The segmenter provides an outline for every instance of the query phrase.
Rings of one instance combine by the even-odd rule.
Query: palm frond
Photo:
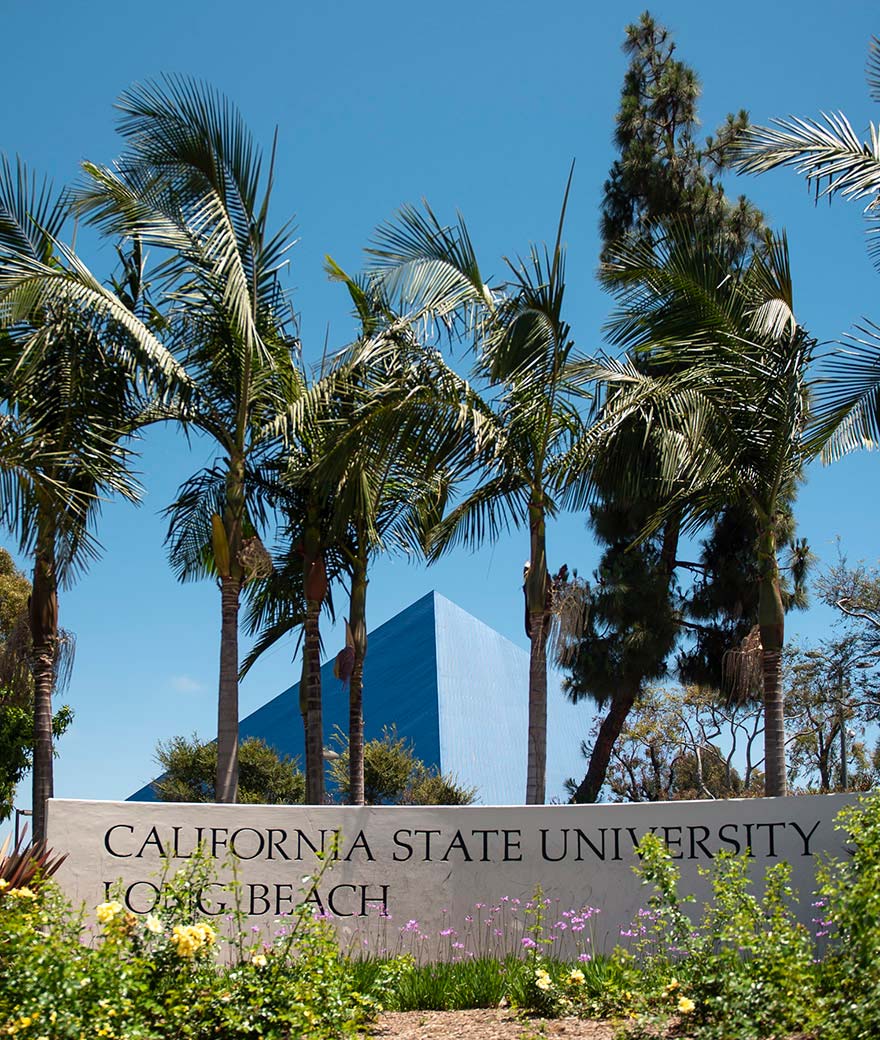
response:
[[[65,192],[55,193],[48,179],[38,181],[35,174],[29,172],[25,163],[17,156],[14,168],[6,155],[0,157],[0,254],[8,252],[21,253],[41,262],[47,262],[51,253],[51,240],[59,235],[68,213],[68,200]]]
[[[868,83],[870,96],[875,101],[880,101],[880,39],[876,36],[872,36],[869,45],[869,52],[866,64],[866,78]]]
[[[403,206],[395,221],[381,225],[374,236],[374,244],[366,251],[375,261],[368,273],[379,281],[385,294],[398,302],[401,312],[429,313],[448,321],[458,312],[465,312],[467,328],[473,329],[485,307],[494,308],[494,295],[481,274],[468,230],[460,214],[456,226],[442,226],[428,204],[424,202],[424,214],[412,205]]]
[[[454,546],[460,545],[470,548],[476,548],[488,537],[497,537],[499,533],[521,525],[527,515],[529,498],[529,487],[507,471],[484,481],[440,521],[430,534],[428,550],[429,559],[435,559]]]
[[[824,462],[832,462],[859,448],[875,448],[880,441],[880,327],[865,319],[843,342],[843,350],[832,354],[825,359],[821,374],[813,391],[814,404],[810,436],[812,445],[821,451]]]
[[[742,156],[735,164],[742,172],[759,173],[780,167],[791,167],[815,187],[817,197],[839,195],[846,199],[857,199],[876,195],[880,189],[880,136],[875,124],[869,124],[869,142],[862,142],[843,113],[823,113],[820,120],[794,118],[774,121],[771,127],[752,126],[746,131],[738,148]]]
[[[28,321],[31,315],[40,308],[73,308],[107,321],[111,321],[126,333],[126,337],[108,338],[108,346],[117,350],[119,359],[127,363],[136,359],[140,364],[139,370],[145,379],[165,392],[171,387],[184,394],[191,389],[191,382],[187,373],[150,329],[120,301],[112,291],[100,283],[75,253],[60,242],[53,241],[53,246],[65,264],[48,264],[21,254],[6,258],[0,268],[0,325],[10,325]]]

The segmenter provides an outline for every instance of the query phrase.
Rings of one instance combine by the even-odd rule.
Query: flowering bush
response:
[[[709,1039],[755,1040],[809,1029],[819,1021],[818,975],[812,938],[791,912],[793,896],[789,883],[790,867],[782,862],[766,871],[763,899],[750,892],[747,856],[718,855],[710,872],[713,897],[698,922],[692,922],[683,906],[693,898],[678,895],[679,873],[664,843],[651,833],[640,841],[638,873],[655,888],[654,894],[624,935],[632,940],[631,951],[616,950],[614,956],[627,978],[629,1005],[619,1008],[632,1016],[634,1030],[653,1035],[675,1017],[686,1021],[688,1035]]]
[[[199,891],[209,865],[197,859],[165,881],[162,901],[153,913],[141,918],[125,910],[120,900],[111,898],[96,907],[97,928],[90,932],[82,913],[75,913],[52,883],[43,883],[38,889],[5,887],[0,895],[0,1036],[22,1040],[78,1040],[84,1036],[118,1040],[190,1040],[300,1037],[321,1040],[357,1033],[375,1010],[374,1003],[355,991],[331,929],[304,909],[291,916],[270,943],[246,938],[234,913],[229,937],[220,933],[213,921],[194,912],[193,892]]]
[[[827,1040],[862,1040],[880,1019],[880,792],[841,815],[853,855],[823,867],[815,909],[815,937],[793,919],[788,866],[781,863],[766,873],[763,895],[753,894],[744,857],[718,856],[709,872],[713,898],[699,916],[688,914],[689,897],[679,896],[679,873],[664,844],[651,834],[641,840],[639,874],[654,891],[610,957],[593,957],[588,933],[597,909],[562,910],[539,890],[527,901],[504,897],[494,905],[476,904],[462,922],[444,924],[436,936],[425,935],[418,921],[396,922],[385,912],[371,946],[367,934],[357,933],[348,956],[341,956],[329,917],[305,906],[280,920],[272,940],[245,928],[245,916],[238,908],[221,920],[201,894],[213,883],[211,862],[197,856],[161,879],[161,899],[150,914],[136,916],[112,892],[94,909],[95,926],[69,907],[54,884],[36,875],[23,884],[0,878],[0,1036],[26,1040],[233,1040],[325,1040],[357,1034],[382,1006],[396,1010],[512,1006],[527,1014],[616,1018],[631,1038],[675,1034],[711,1040],[745,1040],[810,1032]],[[816,960],[816,940],[825,951],[824,961]],[[307,892],[317,879],[304,878]]]

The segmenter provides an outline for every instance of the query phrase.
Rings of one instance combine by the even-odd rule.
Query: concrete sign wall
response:
[[[385,937],[409,932],[436,937],[462,933],[494,908],[522,907],[539,884],[550,901],[548,923],[569,921],[585,906],[602,911],[590,917],[594,948],[610,950],[650,894],[633,873],[635,844],[646,831],[654,831],[666,841],[681,870],[684,890],[704,899],[709,883],[698,874],[719,852],[750,853],[754,878],[783,859],[792,865],[792,881],[801,898],[800,918],[809,924],[817,858],[824,854],[845,855],[841,834],[833,828],[835,815],[856,796],[836,795],[763,799],[581,806],[507,807],[298,807],[51,800],[47,827],[51,846],[70,855],[56,877],[70,898],[91,907],[104,900],[109,886],[121,880],[126,905],[135,913],[149,913],[156,904],[163,852],[169,853],[175,866],[182,865],[199,845],[221,860],[232,852],[239,858],[242,902],[253,923],[268,928],[303,899],[334,918],[344,937],[358,944],[381,914]],[[303,889],[303,879],[316,870],[316,851],[331,848],[338,834],[336,859],[315,890]],[[205,909],[219,916],[229,911],[229,894],[213,888],[205,897]]]

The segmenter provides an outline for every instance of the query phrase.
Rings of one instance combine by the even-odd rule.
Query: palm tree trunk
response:
[[[596,802],[605,781],[612,751],[636,699],[636,691],[628,690],[620,693],[613,700],[608,712],[600,727],[591,755],[587,772],[574,794],[573,801],[580,804]]]
[[[303,665],[300,696],[301,706],[304,710],[306,766],[306,804],[324,804],[324,754],[320,665],[320,640],[319,617],[328,589],[327,577],[322,548],[319,507],[314,499],[307,503],[306,518],[303,535],[303,576],[306,607],[303,636]]]
[[[306,714],[306,804],[324,804],[324,774],[322,704],[321,695],[319,617],[321,606],[319,601],[308,599],[304,627],[303,654],[303,674],[302,681]]]
[[[530,639],[528,742],[526,804],[544,804],[546,792],[546,745],[547,689],[546,647],[548,631],[548,604],[549,582],[546,555],[544,502],[541,493],[535,493],[529,505],[531,557],[525,587]]]
[[[363,668],[367,646],[365,611],[367,586],[366,569],[365,565],[356,567],[352,580],[349,621],[354,645],[354,656],[349,691],[349,800],[352,805],[365,805],[364,778],[364,732],[363,709]]]
[[[764,702],[765,796],[782,796],[787,794],[784,719],[784,701],[781,677],[781,662],[784,643],[784,613],[779,582],[775,534],[770,523],[760,536],[759,545],[760,588],[759,593],[759,624],[761,643]]]
[[[245,508],[245,463],[242,453],[232,452],[226,476],[225,505],[223,515],[215,525],[212,517],[212,534],[215,565],[219,574],[221,593],[221,627],[218,708],[217,768],[215,786],[215,802],[234,803],[237,799],[238,777],[238,694],[239,674],[238,629],[240,595],[244,580],[240,559]]]
[[[55,565],[54,531],[49,525],[38,534],[30,606],[30,620],[32,643],[32,667],[34,682],[34,747],[32,776],[33,842],[41,842],[47,839],[47,801],[54,795],[53,758],[52,704],[58,636],[57,574]]]
[[[528,739],[528,754],[526,804],[544,804],[546,796],[547,689],[546,645],[547,641],[546,614],[542,611],[530,612],[530,636]]]
[[[785,745],[784,740],[784,704],[781,675],[782,650],[763,650],[762,657],[764,696],[765,757],[765,796],[782,796],[787,794]]]
[[[227,575],[221,578],[221,629],[218,713],[217,770],[215,789],[215,801],[222,803],[234,803],[237,798],[238,772],[238,623],[241,582],[239,578]]]

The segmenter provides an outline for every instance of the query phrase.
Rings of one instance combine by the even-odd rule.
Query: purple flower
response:
[[[526,948],[534,948],[538,945],[532,938],[528,937],[523,937],[521,940],[521,945]]]
[[[590,953],[581,953],[578,958],[580,962],[590,962],[592,958]]]

